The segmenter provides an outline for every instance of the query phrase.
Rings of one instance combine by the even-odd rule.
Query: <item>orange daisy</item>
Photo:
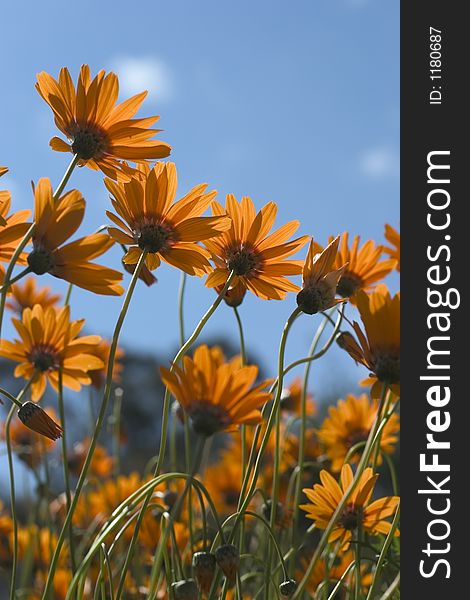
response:
[[[358,341],[349,333],[342,333],[338,342],[350,355],[353,359],[367,367],[375,377],[376,381],[372,388],[371,393],[374,398],[380,396],[382,384],[388,385],[394,394],[400,395],[400,296],[399,292],[392,298],[388,289],[384,284],[381,284],[369,295],[362,291],[357,292],[357,305],[365,330],[365,334],[358,323],[354,321],[353,325]]]
[[[61,299],[61,295],[51,293],[50,288],[37,286],[35,277],[29,277],[21,284],[14,284],[11,288],[11,294],[6,304],[8,308],[20,316],[25,308],[32,308],[35,304],[39,304],[44,308],[57,305]]]
[[[301,414],[302,386],[302,381],[300,377],[296,377],[286,388],[282,389],[280,404],[281,411],[292,414],[299,415]],[[317,407],[311,394],[307,394],[306,411],[307,415],[311,416],[315,415],[317,411]]]
[[[340,470],[350,449],[358,443],[366,441],[376,417],[378,409],[378,403],[375,399],[371,402],[365,393],[357,397],[349,393],[344,400],[340,399],[337,405],[329,408],[328,413],[318,433],[319,440],[325,446],[327,454],[331,462],[331,468],[335,473]],[[400,428],[398,415],[393,414],[383,429],[380,446],[381,452],[393,454],[398,439],[397,435]],[[358,462],[361,450],[351,458],[351,462]],[[379,465],[381,459],[379,454]]]
[[[340,517],[333,528],[328,540],[329,544],[340,540],[342,549],[347,550],[353,535],[359,528],[372,535],[382,534],[387,535],[391,528],[391,523],[385,520],[394,514],[400,500],[398,496],[385,497],[375,501],[371,502],[375,484],[378,477],[370,467],[363,472]],[[306,512],[307,518],[312,519],[319,529],[326,529],[338,505],[343,498],[345,492],[353,480],[353,472],[350,465],[346,463],[341,470],[340,485],[325,469],[320,472],[321,483],[313,485],[313,489],[306,488],[303,490],[310,503],[299,506]],[[400,535],[396,529],[395,536]]]
[[[237,356],[227,363],[219,346],[211,348],[202,344],[195,351],[192,358],[185,356],[182,367],[173,366],[173,372],[163,367],[160,370],[162,380],[182,406],[189,417],[196,432],[204,436],[210,436],[218,431],[236,428],[240,424],[259,424],[262,418],[259,408],[272,398],[272,394],[264,390],[271,382],[266,380],[254,386],[259,370],[256,365],[242,366],[241,357]]]
[[[96,370],[90,370],[89,373],[93,386],[97,389],[102,388],[105,382],[108,367],[111,344],[108,340],[102,340],[94,349],[94,354],[100,358],[103,362],[103,368]],[[116,383],[120,382],[120,377],[123,367],[121,362],[124,355],[122,348],[118,347],[115,354],[112,373],[112,381]]]
[[[344,301],[335,298],[337,285],[339,280],[347,267],[346,263],[337,268],[333,268],[337,255],[339,240],[339,235],[323,250],[317,253],[317,247],[314,243],[312,237],[307,255],[303,267],[303,285],[302,289],[297,296],[297,303],[299,308],[306,314],[316,314]]]
[[[203,243],[211,253],[216,269],[207,277],[206,286],[213,288],[224,286],[231,272],[236,272],[230,290],[238,287],[237,296],[240,296],[240,285],[262,299],[283,299],[288,292],[295,292],[300,289],[285,276],[301,274],[303,261],[285,259],[295,253],[307,243],[309,237],[303,236],[293,240],[286,241],[299,227],[299,221],[291,221],[270,234],[278,209],[274,202],[269,202],[257,214],[252,200],[248,197],[243,197],[240,204],[232,194],[227,195],[225,210],[218,202],[212,202],[212,211],[214,215],[228,214],[232,220],[231,226],[221,237]]]
[[[396,260],[396,267],[397,271],[400,271],[400,232],[395,229],[390,225],[386,223],[385,228],[385,237],[392,247],[384,247],[384,252],[388,254],[392,259]]]
[[[122,279],[122,274],[118,271],[89,262],[101,255],[114,244],[107,234],[95,233],[64,245],[65,241],[75,233],[83,220],[85,209],[85,200],[77,190],[72,190],[63,195],[55,203],[50,181],[46,178],[41,178],[34,191],[36,225],[33,236],[33,249],[26,259],[31,271],[38,275],[47,273],[98,294],[109,295],[121,295],[124,290],[119,283]]]
[[[50,142],[52,149],[61,152],[71,152],[79,157],[79,165],[85,165],[94,170],[100,170],[113,179],[124,173],[127,180],[130,170],[121,160],[129,160],[138,164],[169,156],[171,149],[165,142],[150,139],[160,130],[149,128],[158,120],[158,116],[133,119],[148,93],[144,91],[117,105],[119,89],[117,76],[111,72],[107,74],[102,70],[91,80],[89,65],[82,65],[76,88],[67,68],[61,68],[58,81],[46,72],[42,72],[37,75],[36,89],[53,111],[56,126],[68,138],[68,143],[57,137],[53,137]]]
[[[44,393],[48,381],[57,392],[59,371],[62,368],[63,385],[79,392],[82,384],[92,383],[88,371],[103,368],[103,361],[95,355],[94,350],[101,340],[99,336],[78,336],[85,323],[84,319],[70,322],[70,307],[66,306],[59,309],[51,307],[45,309],[37,304],[31,309],[27,307],[23,312],[21,321],[13,317],[12,321],[21,339],[12,342],[0,339],[0,355],[19,363],[14,372],[15,377],[24,377],[27,381],[34,377],[31,389],[33,401],[38,401]]]
[[[372,291],[377,283],[392,271],[396,265],[396,261],[392,259],[380,260],[384,250],[383,246],[377,245],[370,239],[359,248],[360,240],[360,236],[355,236],[350,248],[348,244],[349,232],[344,232],[341,239],[341,243],[339,247],[334,266],[338,268],[347,263],[347,267],[344,270],[338,283],[337,289],[337,293],[344,298],[349,298],[352,303],[356,303],[355,297],[357,291],[361,289],[367,292]],[[321,249],[321,246],[317,246],[317,251]],[[330,237],[330,241],[334,238]]]
[[[97,445],[92,457],[89,472],[89,477],[94,476],[100,478],[105,478],[111,474],[114,462],[114,458],[110,456],[103,446]],[[86,439],[75,444],[72,450],[68,452],[67,461],[70,471],[78,477],[83,467],[90,444],[90,439],[86,437]]]
[[[161,259],[191,275],[202,276],[210,271],[209,253],[197,243],[217,236],[230,227],[230,220],[224,215],[213,217],[205,217],[201,216],[213,201],[217,191],[206,192],[207,183],[195,187],[179,201],[174,202],[177,186],[177,176],[175,164],[158,162],[152,169],[146,166],[141,167],[142,178],[135,178],[126,183],[117,183],[109,179],[105,179],[106,186],[112,195],[112,204],[119,216],[107,210],[107,215],[119,229],[115,227],[107,228],[113,240],[130,247],[123,260],[127,264],[133,265],[137,263],[143,251],[147,251],[146,264],[151,271],[160,265]]]

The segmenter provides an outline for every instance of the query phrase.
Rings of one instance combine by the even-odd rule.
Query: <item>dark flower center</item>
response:
[[[137,243],[142,250],[147,250],[152,253],[157,253],[163,251],[168,250],[173,237],[173,233],[172,229],[161,224],[144,224],[134,234]]]
[[[52,252],[46,249],[38,247],[35,247],[30,253],[27,258],[27,262],[33,273],[40,275],[44,274],[50,271],[54,266],[54,258]]]
[[[298,395],[293,395],[289,389],[283,389],[281,393],[280,406],[281,410],[290,411],[294,411],[297,407],[299,403],[299,399]]]
[[[318,285],[306,285],[297,295],[297,305],[304,313],[312,315],[331,307],[334,300],[335,291],[322,282]]]
[[[352,448],[354,446],[359,443],[367,440],[369,434],[369,430],[363,429],[358,429],[355,431],[351,432],[349,436],[347,437],[346,444],[348,448]]]
[[[230,422],[229,414],[220,406],[214,405],[207,402],[197,402],[192,405],[188,411],[189,416],[191,420],[194,431],[199,434],[208,437],[219,431],[224,429]]]
[[[375,373],[378,379],[383,382],[392,385],[400,382],[400,357],[385,356],[380,356],[376,359],[374,367]]]
[[[226,260],[227,266],[230,271],[234,271],[237,276],[249,276],[254,274],[254,273],[260,265],[261,261],[261,257],[254,249],[241,245],[241,246],[231,249],[227,254]]]
[[[80,159],[87,160],[101,157],[105,152],[108,145],[106,134],[94,125],[86,125],[77,129],[73,134],[72,150],[74,154],[77,154]]]
[[[354,294],[363,284],[362,280],[355,274],[351,272],[345,272],[340,279],[337,286],[337,292],[341,297],[345,298],[350,296]]]
[[[362,523],[363,519],[363,511],[362,507],[356,507],[350,504],[344,509],[339,521],[340,525],[346,530],[351,531],[358,528],[358,526]]]
[[[50,345],[42,344],[38,344],[32,348],[28,355],[28,360],[33,364],[35,368],[42,372],[43,372],[60,368],[60,357],[56,349]]]

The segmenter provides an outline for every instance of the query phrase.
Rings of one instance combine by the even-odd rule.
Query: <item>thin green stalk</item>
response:
[[[386,558],[387,553],[393,539],[399,522],[400,516],[400,505],[398,504],[392,523],[391,528],[386,538],[381,551],[376,567],[373,580],[368,592],[366,600],[373,600],[376,589],[380,580],[380,574]]]
[[[172,372],[174,368],[189,350],[198,338],[205,325],[222,301],[236,273],[232,271],[219,295],[201,319],[191,335],[177,353],[169,370]],[[166,387],[164,396],[163,405],[161,431],[160,446],[154,471],[154,477],[158,476],[163,466],[165,452],[167,441],[167,434],[170,409],[170,389]],[[135,526],[132,539],[131,539],[122,571],[122,579],[124,578],[130,563],[132,559],[143,517],[147,508],[148,503],[154,490],[150,490],[141,508],[140,514]],[[120,585],[117,594],[117,600],[119,600],[122,593],[122,586]]]
[[[393,582],[380,598],[379,600],[388,600],[392,598],[395,592],[395,590],[399,589],[400,581],[400,573],[399,571]]]
[[[357,529],[357,542],[354,549],[355,561],[355,583],[354,600],[361,600],[361,552],[362,532],[362,528],[360,524]]]
[[[178,314],[179,322],[180,344],[181,347],[184,343],[185,339],[184,314],[184,297],[186,285],[187,278],[187,274],[183,271],[181,271],[180,283],[178,293]]]
[[[9,286],[10,286],[22,279],[25,276],[30,273],[31,273],[31,266],[30,268],[29,266],[24,269],[18,274],[9,281]],[[3,285],[0,289],[0,292],[3,291]]]
[[[13,271],[16,264],[22,252],[30,240],[34,232],[35,226],[33,222],[15,250],[5,273],[0,299],[0,338],[7,293],[11,284]],[[53,197],[56,202],[68,182],[73,171],[79,160],[78,156],[74,155],[59,185],[54,193]]]
[[[121,413],[123,393],[123,389],[119,387],[114,390],[113,422],[112,437],[114,462],[113,467],[113,473],[116,478],[120,475],[120,439],[121,417]]]
[[[5,438],[7,449],[8,463],[10,482],[10,489],[11,511],[13,526],[13,549],[12,564],[10,586],[10,600],[14,600],[16,589],[16,583],[18,560],[18,524],[16,510],[16,503],[15,480],[13,460],[13,455],[11,443],[11,422],[17,405],[21,407],[23,398],[29,389],[35,376],[35,372],[32,378],[26,384],[15,399],[11,394],[2,390],[2,393],[14,402],[9,411],[7,417],[5,424]]]
[[[69,305],[70,301],[71,294],[74,286],[73,285],[72,283],[69,283],[64,301],[64,304],[65,306]]]
[[[377,415],[368,437],[364,451],[360,460],[355,474],[351,483],[345,491],[341,500],[337,506],[328,524],[323,533],[308,567],[303,578],[299,584],[296,591],[292,597],[293,600],[299,600],[304,588],[328,541],[330,535],[336,523],[340,517],[348,500],[359,481],[366,467],[369,463],[370,457],[377,439],[386,422],[385,420],[381,423],[378,416],[382,411],[383,405],[385,398],[385,385]]]
[[[101,404],[97,420],[89,448],[84,462],[70,507],[68,511],[61,531],[58,538],[56,549],[52,558],[44,591],[42,596],[42,600],[47,600],[51,592],[54,577],[58,562],[60,552],[63,545],[66,533],[73,516],[82,489],[85,482],[95,449],[103,424],[111,391],[113,366],[120,334],[140,272],[145,261],[147,251],[143,251],[131,279],[114,331],[109,355],[105,387]]]
[[[68,464],[68,456],[67,439],[65,413],[63,394],[63,375],[62,368],[59,368],[58,377],[58,403],[59,413],[62,429],[61,445],[64,479],[66,502],[67,511],[70,510],[71,502],[71,495],[70,478]],[[72,573],[74,573],[76,569],[75,552],[72,523],[70,521],[68,530],[70,558]]]

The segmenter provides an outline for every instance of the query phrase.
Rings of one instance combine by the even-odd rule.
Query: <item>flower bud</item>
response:
[[[31,401],[27,401],[22,405],[17,414],[23,424],[30,429],[54,441],[61,437],[63,430],[41,407]]]
[[[193,570],[199,589],[202,594],[208,594],[211,588],[216,568],[216,558],[214,554],[209,552],[201,552],[203,551],[194,553],[192,560]]]
[[[171,587],[174,594],[175,600],[198,600],[198,589],[196,583],[193,579],[189,579],[185,580],[182,580],[172,583]]]
[[[235,545],[227,544],[219,547],[216,551],[215,555],[217,563],[221,569],[230,585],[234,585],[236,581],[236,577],[240,560],[238,548]]]
[[[282,596],[288,598],[292,597],[296,590],[297,586],[296,581],[292,579],[290,579],[281,583],[279,587],[280,592]]]

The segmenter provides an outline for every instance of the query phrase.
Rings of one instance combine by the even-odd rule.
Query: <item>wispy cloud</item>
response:
[[[116,72],[119,78],[120,90],[126,95],[136,94],[144,90],[149,90],[149,96],[147,103],[152,101],[161,102],[166,102],[172,99],[174,94],[174,80],[173,75],[166,62],[161,59],[147,56],[140,57],[127,55],[116,57],[112,62],[111,66],[112,70]]]
[[[359,160],[359,168],[362,174],[372,179],[380,179],[397,176],[399,173],[399,158],[397,153],[392,149],[388,147],[378,147],[370,149],[363,153]]]

